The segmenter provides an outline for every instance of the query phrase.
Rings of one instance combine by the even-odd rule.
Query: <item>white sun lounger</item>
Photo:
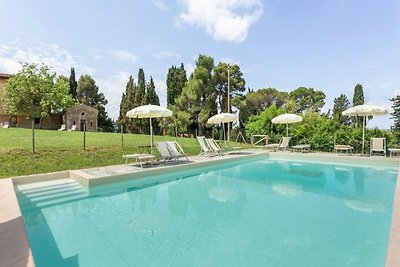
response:
[[[175,160],[175,158],[171,153],[168,147],[166,142],[155,142],[156,147],[158,151],[166,164],[168,160]]]
[[[60,128],[60,129],[57,130],[59,131],[65,131],[66,129],[66,125],[64,124],[62,124]]]
[[[174,157],[176,161],[179,161],[180,158],[186,158],[187,161],[189,161],[188,157],[187,156],[184,152],[182,148],[179,144],[178,142],[174,141],[166,141],[167,147],[172,157]]]
[[[279,144],[271,144],[264,146],[267,148],[271,148],[275,151],[279,150],[277,149],[287,150],[289,146],[289,144],[291,137],[282,137]]]
[[[307,152],[311,151],[310,150],[311,145],[309,144],[302,144],[298,145],[292,146],[293,151],[297,151],[302,153]]]
[[[214,152],[219,155],[220,155],[224,154],[224,150],[219,146],[213,138],[205,138],[206,142],[208,145],[212,150]]]
[[[153,165],[153,161],[155,158],[155,156],[154,155],[146,154],[127,154],[122,157],[125,158],[125,162],[126,166],[128,163],[128,159],[136,159],[136,164],[139,163],[141,167],[143,167],[143,163],[150,162],[152,167]]]
[[[201,149],[200,155],[211,156],[216,156],[217,154],[207,146],[207,142],[205,137],[203,136],[198,136],[197,139]]]
[[[371,138],[370,151],[370,156],[371,156],[375,153],[382,153],[383,156],[386,157],[386,139],[384,138]]]

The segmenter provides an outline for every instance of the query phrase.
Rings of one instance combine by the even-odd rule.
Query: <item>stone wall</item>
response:
[[[90,131],[94,132],[97,131],[98,123],[98,110],[95,109],[89,106],[83,104],[79,104],[68,109],[66,113],[66,119],[65,123],[67,129],[71,129],[74,124],[76,127],[76,131],[83,131],[84,129],[84,125],[86,122],[86,131]]]

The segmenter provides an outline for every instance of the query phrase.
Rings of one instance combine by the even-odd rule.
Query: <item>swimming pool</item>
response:
[[[222,164],[206,168],[155,176],[126,182],[112,183],[87,188],[70,179],[17,186],[17,194],[35,261],[37,266],[238,266],[384,266],[392,209],[393,196],[397,174],[397,168],[316,163],[264,158]]]

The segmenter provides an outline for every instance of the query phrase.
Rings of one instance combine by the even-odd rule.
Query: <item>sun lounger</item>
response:
[[[371,138],[370,151],[370,156],[371,156],[375,153],[382,153],[383,156],[386,157],[386,139],[384,138]]]
[[[218,154],[209,148],[207,144],[206,138],[203,136],[198,136],[197,139],[201,149],[200,155],[210,156],[214,156],[218,155]]]
[[[225,147],[223,150],[220,146],[213,138],[208,138],[210,139],[206,139],[206,141],[208,145],[214,153],[218,155],[222,155],[226,153],[233,154],[240,154],[242,149],[242,147],[235,147],[237,146],[231,147]]]
[[[71,127],[72,128],[67,131],[76,131],[76,125],[72,125]]]
[[[64,124],[62,124],[60,128],[60,129],[57,130],[59,131],[65,131],[66,129],[66,125]]]
[[[295,151],[296,153],[296,151],[301,153],[308,152],[310,151],[310,147],[312,147],[308,144],[302,144],[298,145],[292,146],[293,151]]]
[[[390,158],[394,157],[396,154],[400,154],[400,148],[389,148],[388,150],[390,154]]]
[[[349,145],[334,145],[334,148],[336,155],[340,154],[344,154],[348,155],[352,153],[352,147]]]
[[[166,142],[155,142],[156,147],[158,151],[166,164],[168,160],[176,160],[176,159],[171,153]]]
[[[219,155],[223,155],[225,153],[223,149],[219,146],[213,138],[207,138],[209,139],[205,138],[206,142],[213,152]]]
[[[128,164],[128,159],[136,159],[136,164],[139,163],[141,167],[143,167],[143,163],[150,162],[152,167],[153,165],[153,161],[155,158],[155,156],[154,155],[146,154],[127,154],[122,157],[125,158],[125,164]]]
[[[178,142],[174,141],[166,141],[167,147],[172,157],[173,156],[177,162],[181,158],[186,158],[187,161],[189,161],[189,160],[187,156],[184,152],[182,148],[179,144]]]
[[[289,146],[289,144],[291,137],[282,137],[279,144],[271,144],[264,146],[267,148],[271,148],[275,151],[277,151],[279,149],[283,150],[287,150]]]

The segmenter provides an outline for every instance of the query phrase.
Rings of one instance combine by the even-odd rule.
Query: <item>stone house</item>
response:
[[[68,109],[64,115],[60,114],[51,114],[47,116],[40,121],[40,119],[35,119],[35,128],[48,129],[55,130],[60,128],[62,123],[66,124],[67,129],[71,129],[72,125],[76,125],[76,130],[84,130],[83,126],[86,121],[86,131],[97,131],[98,123],[98,110],[89,106],[83,104],[79,104]],[[1,95],[6,83],[11,76],[10,74],[0,73],[0,128],[3,123],[8,123],[12,127],[27,128],[31,128],[32,124],[31,120],[26,116],[18,116],[11,114],[6,113],[4,106],[4,102],[2,100]]]
[[[18,116],[14,114],[7,114],[4,107],[4,103],[0,97],[0,99],[0,123],[2,124],[6,122],[12,127],[31,128],[33,122],[26,116]],[[34,124],[35,122],[35,128],[50,129],[59,129],[62,121],[62,114],[52,114],[40,120],[41,119],[35,119]],[[0,96],[1,96],[3,90],[7,81],[13,75],[2,73],[0,73]]]
[[[86,123],[86,131],[90,131],[94,132],[97,131],[98,123],[98,110],[94,108],[84,104],[79,104],[69,108],[66,112],[64,121],[67,129],[71,129],[74,124],[77,131],[83,131]]]

